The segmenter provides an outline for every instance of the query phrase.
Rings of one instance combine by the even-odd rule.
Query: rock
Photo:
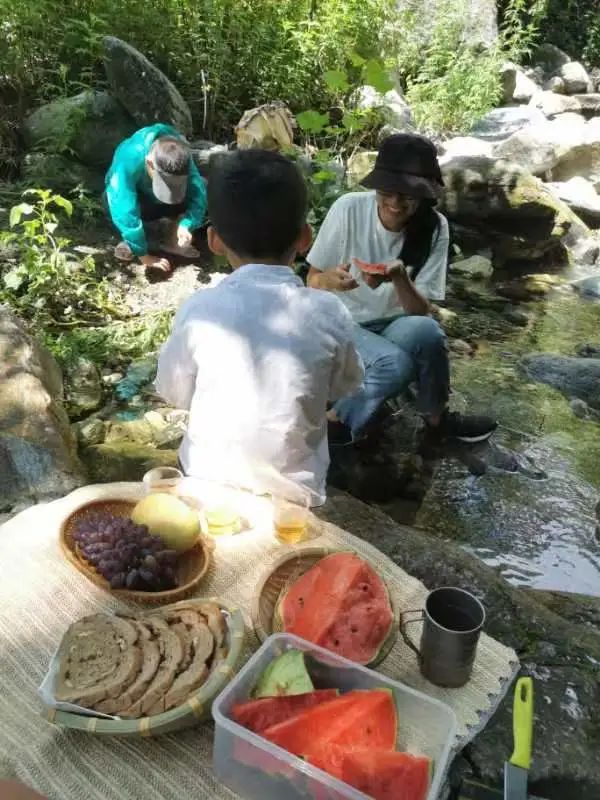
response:
[[[528,103],[532,98],[536,94],[540,91],[539,86],[519,68],[516,69],[515,86],[511,100],[517,103]]]
[[[573,245],[569,247],[572,259],[575,264],[591,266],[595,264],[600,254],[600,243],[595,239],[591,237],[582,237]]]
[[[590,70],[589,74],[592,85],[592,92],[600,92],[600,67],[594,67]]]
[[[573,398],[569,403],[572,412],[577,418],[585,420],[589,418],[591,409],[589,407],[583,400],[577,398]]]
[[[563,51],[554,45],[549,43],[543,43],[535,51],[532,59],[533,63],[540,65],[547,75],[552,75],[560,71],[563,66],[571,62],[571,58]]]
[[[552,171],[552,181],[563,183],[577,177],[583,178],[595,185],[600,183],[600,138],[596,141],[591,141],[571,147],[561,156]]]
[[[530,108],[538,109],[545,117],[552,118],[560,114],[571,112],[577,113],[581,111],[581,106],[579,102],[576,98],[556,93],[552,91],[541,91],[534,95],[529,104]]]
[[[101,379],[96,365],[89,359],[80,357],[66,370],[65,381],[65,394],[68,411],[72,417],[76,417],[99,408],[102,404],[103,392]]]
[[[235,129],[238,148],[243,149],[256,148],[274,151],[284,150],[292,147],[296,122],[288,107],[281,100],[261,105],[255,108],[245,111]]]
[[[195,163],[200,173],[204,177],[208,177],[210,162],[213,157],[219,154],[228,152],[228,147],[225,145],[221,145],[205,141],[192,141],[190,145],[191,153]]]
[[[89,446],[81,450],[80,455],[88,470],[91,481],[104,483],[116,481],[139,481],[148,470],[160,466],[178,466],[178,450],[158,449],[152,445],[135,442],[117,441]]]
[[[532,274],[509,281],[500,283],[495,286],[497,293],[504,297],[518,301],[527,301],[541,298],[549,294],[554,286],[559,285],[561,281],[554,276],[545,274]]]
[[[8,510],[21,501],[38,502],[39,500],[62,496],[83,483],[82,467],[77,458],[75,442],[62,401],[62,375],[53,357],[27,333],[24,326],[8,309],[0,306],[0,493],[2,510]]]
[[[503,103],[508,103],[512,101],[514,96],[517,84],[517,75],[520,71],[519,67],[511,62],[505,62],[500,69],[500,79],[502,90],[502,99]]]
[[[594,275],[574,282],[573,285],[577,290],[581,294],[589,297],[600,298],[600,275]]]
[[[564,80],[559,76],[554,76],[544,83],[543,88],[545,91],[549,91],[558,94],[565,94],[566,88]]]
[[[522,674],[534,675],[536,682],[534,749],[529,785],[531,793],[556,800],[596,800],[600,795],[600,767],[593,730],[597,707],[597,665],[600,660],[600,635],[594,626],[574,621],[579,598],[574,596],[568,619],[549,608],[530,591],[511,586],[492,569],[453,543],[439,539],[422,530],[396,524],[384,513],[341,492],[330,491],[326,505],[315,511],[320,518],[348,530],[376,547],[394,562],[432,588],[445,585],[468,586],[484,604],[488,612],[486,632],[517,651],[523,667]],[[468,763],[482,783],[502,786],[503,753],[512,753],[512,717],[513,693],[509,690],[498,711],[468,747]]]
[[[104,175],[78,162],[58,154],[28,153],[25,157],[22,164],[22,177],[27,184],[51,189],[56,192],[69,194],[79,186],[87,193],[97,195],[102,192],[104,185]]]
[[[87,447],[91,445],[99,444],[103,442],[105,437],[105,424],[103,420],[95,417],[90,417],[81,421],[74,423],[72,427],[80,447]]]
[[[347,166],[347,171],[348,183],[351,185],[357,185],[373,168],[377,155],[377,151],[357,151],[348,159]]]
[[[527,327],[530,321],[530,318],[528,314],[517,307],[509,306],[503,311],[503,317],[512,324],[519,327]]]
[[[461,356],[465,356],[474,354],[474,349],[472,345],[464,340],[458,339],[450,339],[449,344],[450,352],[456,355]]]
[[[461,40],[467,46],[473,48],[489,48],[498,40],[498,16],[496,0],[467,0],[456,7],[459,11],[453,13],[454,6],[446,7],[440,5],[438,0],[398,0],[396,7],[401,15],[408,13],[412,37],[426,45],[437,25],[449,24],[453,28],[458,27]],[[405,21],[401,16],[399,21],[402,25]]]
[[[546,121],[544,114],[536,108],[530,105],[523,107],[505,107],[492,110],[475,123],[471,129],[470,134],[475,137],[492,141],[497,141],[507,138],[519,130],[528,126],[542,124]]]
[[[106,92],[85,91],[73,97],[60,98],[39,108],[26,118],[23,128],[23,135],[26,148],[33,150],[41,150],[47,153],[70,154],[86,165],[103,171],[109,166],[116,146],[134,132],[136,126],[133,120],[118,101]]]
[[[594,184],[582,177],[573,177],[568,181],[551,183],[547,184],[552,191],[581,217],[584,222],[594,229],[600,227],[600,196],[596,191]]]
[[[491,260],[481,255],[474,255],[472,257],[451,263],[451,271],[474,278],[490,278],[493,272],[493,266]]]
[[[383,95],[370,86],[362,86],[357,91],[356,107],[361,110],[378,110],[385,123],[392,126],[397,132],[414,130],[415,124],[410,107],[398,91],[394,89],[390,90]]]
[[[590,93],[586,94],[576,94],[572,97],[579,103],[582,113],[589,116],[600,115],[600,93]]]
[[[523,69],[524,75],[535,83],[537,87],[541,86],[545,79],[545,74],[543,68],[540,66],[536,66],[534,67],[530,67],[524,70]]]
[[[580,62],[572,61],[564,64],[560,67],[559,74],[565,84],[565,90],[567,94],[576,94],[578,93],[592,91],[592,84],[588,73]]]
[[[529,173],[510,163],[483,158],[456,158],[443,165],[442,170],[446,187],[440,207],[453,222],[484,231],[494,256],[498,261],[534,260],[553,250],[562,249],[561,241],[577,219],[566,205],[560,201],[536,178]]]
[[[576,348],[576,354],[581,357],[586,358],[600,358],[600,345],[593,344],[589,343],[584,344],[580,345]],[[600,510],[600,503],[599,508]]]
[[[463,137],[455,137],[442,142],[438,148],[441,154],[441,163],[457,157],[468,156],[468,157],[479,156],[491,157],[493,153],[493,142],[470,136]]]
[[[558,163],[560,155],[557,145],[551,141],[544,134],[544,130],[549,126],[545,125],[521,130],[499,143],[494,150],[494,154],[497,158],[512,162],[535,175],[542,175],[552,168]]]
[[[113,36],[108,36],[103,38],[104,65],[112,94],[118,99],[139,126],[149,125],[159,122],[170,124],[187,137],[192,134],[192,119],[189,107],[171,81],[141,53],[129,44]]]
[[[525,357],[521,362],[525,371],[530,378],[554,387],[570,398],[575,397],[581,399],[594,409],[600,410],[600,359],[596,358],[568,357],[550,354],[535,354]]]

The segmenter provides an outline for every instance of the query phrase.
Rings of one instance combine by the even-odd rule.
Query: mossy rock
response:
[[[514,164],[485,157],[457,157],[444,165],[443,174],[446,187],[440,208],[453,222],[485,233],[494,253],[494,261],[496,265],[512,261],[527,261],[539,259],[551,252],[562,250],[562,258],[567,262],[567,254],[563,247],[563,240],[575,226],[586,232],[586,227],[565,203],[556,198],[538,178]]]
[[[110,164],[116,146],[124,139],[131,135],[136,128],[135,123],[119,102],[106,92],[85,91],[75,96],[58,99],[39,108],[26,118],[23,129],[23,136],[27,148],[31,150],[40,150],[48,153],[71,154],[85,165],[103,170]]]
[[[100,483],[141,480],[144,474],[149,470],[159,466],[178,466],[178,450],[158,449],[152,445],[125,441],[117,442],[97,444],[83,449],[80,453],[81,459],[87,468],[91,481]]]

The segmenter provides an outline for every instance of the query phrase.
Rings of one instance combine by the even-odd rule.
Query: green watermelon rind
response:
[[[374,667],[381,663],[389,654],[394,645],[397,638],[399,625],[399,614],[386,581],[382,578],[380,578],[386,591],[388,602],[392,612],[392,617],[388,631],[376,653],[371,660],[361,666]],[[281,612],[281,608],[287,594],[287,592],[278,598],[273,614],[272,628],[278,630],[285,630],[283,623],[283,616]],[[306,572],[327,556],[339,553],[345,553],[356,556],[367,564],[376,572],[375,567],[371,564],[369,560],[356,551],[348,550],[333,550],[315,561],[314,564],[307,568]],[[299,575],[297,579],[303,576]]]

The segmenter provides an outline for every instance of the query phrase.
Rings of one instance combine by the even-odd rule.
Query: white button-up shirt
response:
[[[176,315],[173,330],[160,355],[156,383],[157,392],[176,407],[190,410],[189,423],[180,451],[182,465],[187,475],[233,484],[261,492],[271,490],[264,480],[264,465],[313,490],[313,506],[324,501],[328,457],[326,411],[327,403],[353,392],[361,385],[365,370],[353,343],[351,316],[339,299],[330,293],[305,287],[290,267],[247,264],[235,271],[214,288],[199,290],[184,303]]]

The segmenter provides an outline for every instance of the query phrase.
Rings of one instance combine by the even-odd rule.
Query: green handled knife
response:
[[[523,677],[518,680],[515,689],[513,711],[513,728],[514,748],[513,753],[509,761],[505,762],[504,775],[504,800],[526,800],[527,792],[528,772],[531,764],[533,720],[533,682],[531,677]]]

